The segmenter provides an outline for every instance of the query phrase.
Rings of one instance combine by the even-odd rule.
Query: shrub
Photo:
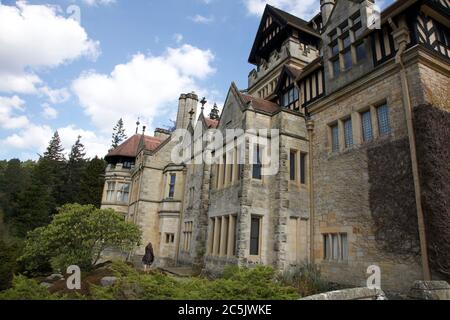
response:
[[[107,248],[114,248],[125,251],[131,249],[139,243],[141,234],[137,226],[131,223],[125,222],[122,216],[113,210],[100,210],[91,205],[85,206],[75,204],[63,206],[59,212],[48,226],[36,229],[28,234],[23,254],[20,259],[25,265],[27,270],[35,272],[49,261],[54,269],[62,271],[70,265],[77,265],[84,271],[89,271],[98,261],[102,252]]]
[[[114,286],[104,288],[91,286],[91,298],[96,299],[157,300],[264,300],[277,300],[298,299],[298,294],[293,287],[283,285],[275,280],[275,271],[268,267],[257,267],[253,269],[232,267],[226,269],[223,278],[212,280],[204,278],[176,278],[157,272],[153,272],[149,274],[142,274],[138,273],[122,263],[116,263],[112,266],[118,279]]]
[[[12,288],[0,293],[0,300],[57,300],[62,298],[62,297],[49,293],[48,289],[40,285],[34,280],[29,279],[24,276],[16,276],[13,280],[13,284]]]
[[[0,291],[10,288],[12,283],[14,273],[17,268],[16,260],[17,256],[17,252],[18,248],[14,245],[10,245],[0,239]]]
[[[301,297],[304,297],[321,293],[328,291],[330,287],[328,283],[322,279],[320,271],[317,266],[310,264],[306,263],[286,271],[280,274],[279,278],[280,282],[286,285],[290,285],[296,288]]]

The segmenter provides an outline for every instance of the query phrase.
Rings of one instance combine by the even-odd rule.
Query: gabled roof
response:
[[[266,100],[259,98],[254,97],[250,95],[244,93],[240,93],[241,97],[246,104],[251,103],[252,107],[257,110],[260,111],[268,113],[273,113],[279,110],[280,107],[276,103]]]
[[[285,76],[287,75],[291,77],[293,82],[299,77],[302,71],[301,69],[291,66],[285,65],[282,70],[281,72],[276,86],[274,92],[277,93],[279,92],[284,82]]]
[[[217,128],[219,121],[215,120],[205,117],[204,119],[207,126],[209,128],[213,129]]]
[[[112,150],[107,154],[106,158],[113,157],[126,157],[133,158],[137,156],[141,139],[143,137],[143,141],[145,146],[145,150],[153,151],[158,148],[158,146],[166,139],[153,137],[137,134],[135,134],[120,145],[116,148]]]
[[[266,5],[266,7],[261,20],[251,51],[248,61],[252,64],[257,64],[257,54],[261,41],[263,41],[263,31],[265,24],[266,19],[271,16],[278,25],[282,28],[289,26],[293,28],[309,34],[320,39],[320,34],[309,25],[309,22],[295,16],[270,5]]]

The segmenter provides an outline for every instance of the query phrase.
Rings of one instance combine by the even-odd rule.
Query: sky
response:
[[[307,20],[319,11],[319,0],[77,0],[17,1],[0,0],[0,159],[37,159],[45,150],[54,132],[58,129],[64,148],[68,151],[79,135],[85,146],[88,157],[104,157],[110,147],[112,130],[118,119],[123,118],[128,136],[135,134],[137,118],[151,133],[155,128],[171,126],[170,119],[175,119],[179,94],[195,91],[200,97],[205,96],[208,101],[206,113],[215,102],[221,107],[233,80],[242,89],[247,88],[247,76],[253,67],[247,60],[266,2]]]

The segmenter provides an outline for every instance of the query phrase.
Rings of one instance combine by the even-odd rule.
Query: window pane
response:
[[[390,133],[391,132],[389,120],[389,112],[388,107],[387,105],[383,105],[377,108],[378,118],[378,122],[380,135],[386,135]]]
[[[341,254],[340,259],[344,261],[348,260],[348,239],[347,234],[344,233],[340,235],[341,243],[340,248],[341,246]]]
[[[331,236],[332,240],[332,259],[334,260],[338,260],[339,258],[338,252],[339,254],[338,245],[338,235],[336,234],[334,234]]]
[[[332,151],[335,152],[339,151],[339,134],[338,125],[335,125],[331,127],[332,139]]]
[[[295,181],[296,179],[296,173],[295,169],[296,159],[296,153],[295,151],[291,151],[290,154],[290,179],[291,181]]]
[[[342,39],[344,48],[348,48],[350,45],[351,43],[350,36],[349,34],[347,35]]]
[[[367,142],[368,141],[372,141],[373,137],[372,124],[371,115],[370,111],[368,111],[361,114],[362,120],[363,140]]]
[[[336,41],[335,43],[331,44],[331,53],[333,57],[335,55],[338,54],[339,50],[338,42]]]
[[[170,177],[169,194],[169,198],[173,198],[174,197],[175,187],[176,178],[176,174],[171,174]]]
[[[299,93],[297,87],[295,87],[294,90],[294,101],[297,101],[299,98]]]
[[[340,71],[340,64],[339,59],[335,59],[337,60],[332,61],[333,72],[333,76],[336,77],[339,75]]]
[[[352,67],[352,63],[351,50],[347,50],[343,55],[344,61],[344,66],[346,70],[351,68]]]
[[[355,49],[356,51],[357,60],[358,62],[366,58],[366,54],[365,49],[364,42],[359,43],[361,44],[356,45]]]
[[[300,183],[302,184],[306,184],[306,154],[302,153],[300,157]]]
[[[253,173],[252,175],[254,180],[255,179],[261,180],[262,178],[261,171],[262,167],[261,162],[261,151],[259,145],[257,145],[254,149],[254,156]]]
[[[251,225],[250,246],[250,255],[259,255],[259,248],[260,228],[260,221],[261,219],[256,217],[252,217],[251,221]]]
[[[346,149],[347,148],[349,148],[353,146],[353,138],[352,125],[352,121],[350,117],[349,119],[345,120],[344,123],[345,142]]]
[[[327,235],[323,235],[323,247],[324,257],[323,255],[324,260],[328,259],[329,257],[328,240],[327,242],[328,238]]]

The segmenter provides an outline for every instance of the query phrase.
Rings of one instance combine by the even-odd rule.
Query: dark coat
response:
[[[150,243],[146,246],[145,250],[145,254],[142,259],[143,264],[146,265],[152,265],[152,264],[154,261],[154,255],[153,248],[151,243]]]

